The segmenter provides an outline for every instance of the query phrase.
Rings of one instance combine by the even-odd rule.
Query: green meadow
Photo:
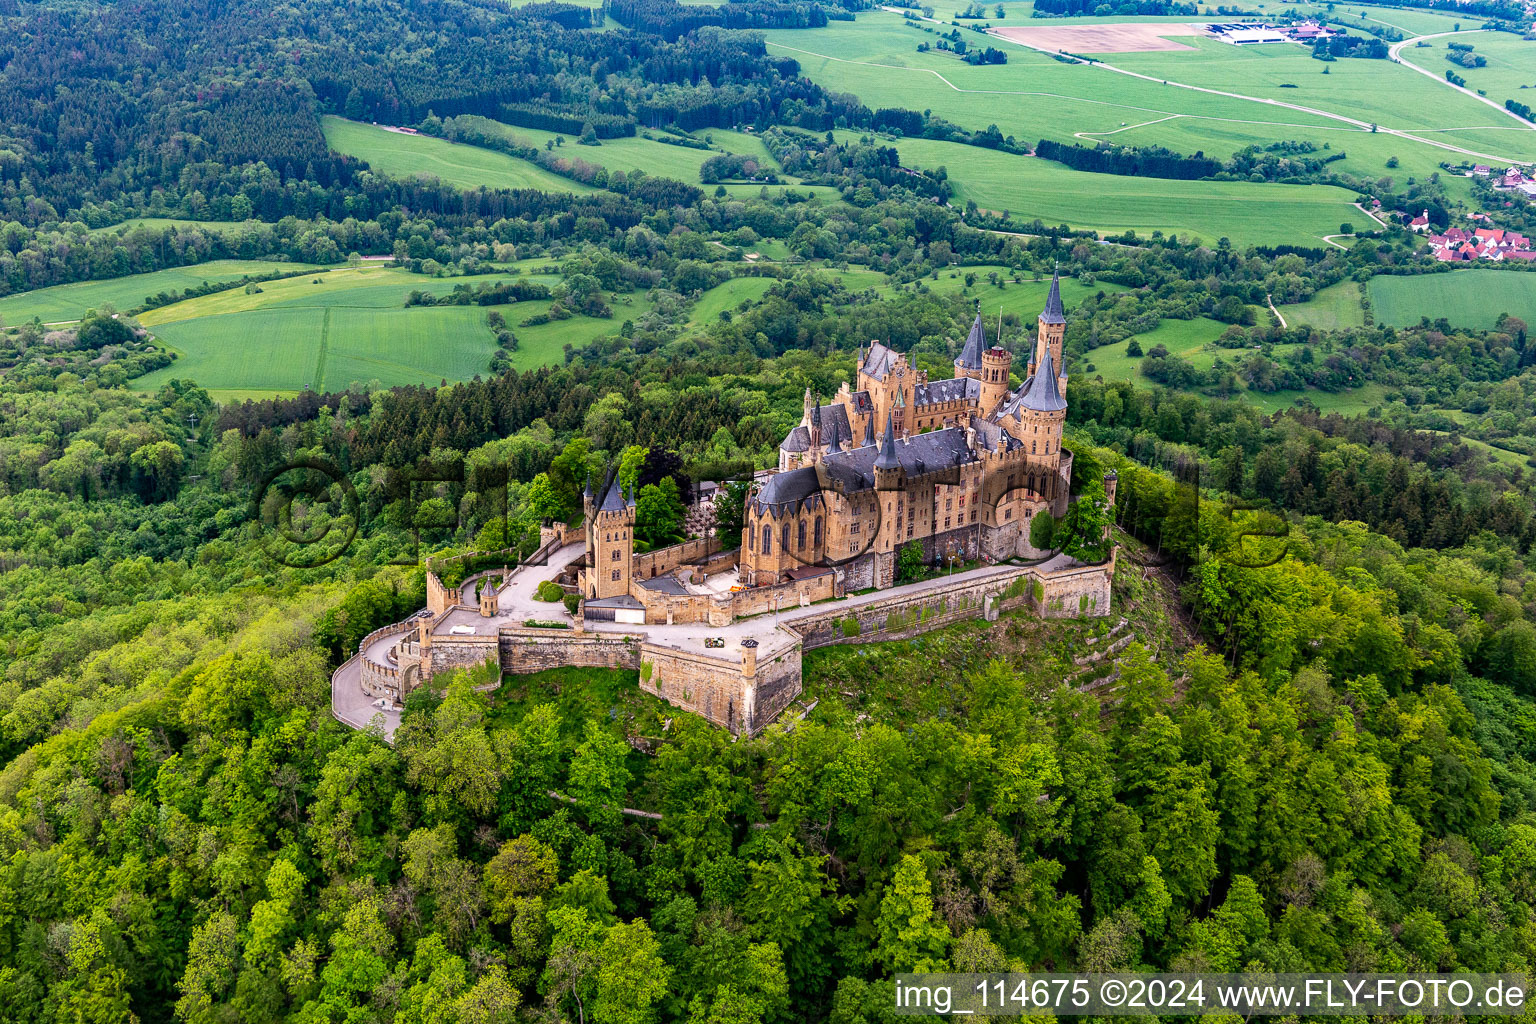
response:
[[[591,187],[547,171],[535,164],[491,150],[419,135],[409,135],[328,115],[323,118],[323,127],[329,146],[335,151],[365,160],[374,171],[394,177],[431,176],[456,187],[532,188],[552,192],[591,192]]]
[[[432,280],[389,266],[339,269],[263,285],[259,293],[236,289],[148,311],[141,320],[178,357],[174,365],[133,381],[135,389],[152,390],[171,377],[194,379],[220,398],[364,386],[390,386],[462,380],[486,372],[496,344],[484,318],[489,309],[476,306],[404,307],[405,298],[412,289],[444,294],[456,285],[509,280],[506,274]],[[638,317],[650,308],[643,295],[610,296],[615,318],[606,320],[578,316],[531,327],[517,327],[518,322],[550,308],[547,300],[493,307],[505,315],[520,343],[511,360],[520,370],[561,361],[565,344],[582,345],[599,336],[616,332],[624,320]],[[520,279],[553,282],[555,277],[531,272]],[[545,261],[526,261],[532,271]]]
[[[1436,173],[1440,162],[1469,159],[1433,144],[1440,141],[1494,156],[1536,161],[1536,132],[1518,130],[1516,122],[1405,67],[1383,60],[1315,61],[1296,44],[1240,48],[1188,35],[1178,39],[1194,49],[1102,55],[1112,65],[1153,77],[1151,81],[1088,65],[1067,65],[1013,42],[988,40],[1009,54],[1008,65],[973,67],[942,51],[916,52],[917,43],[935,39],[889,12],[873,11],[817,29],[767,31],[770,52],[796,58],[808,76],[829,89],[856,94],[867,106],[927,110],[971,129],[992,125],[1028,144],[1042,137],[1083,144],[1105,139],[1225,157],[1241,147],[1295,139],[1347,153],[1339,168],[1378,178],[1391,156],[1399,158],[1400,174]],[[1369,130],[1370,124],[1424,133],[1415,140]],[[1180,84],[1237,93],[1252,100],[1179,88]],[[1367,123],[1363,128],[1324,115],[1346,116]],[[999,25],[1036,24],[1010,16]],[[1318,111],[1290,109],[1282,102]]]
[[[221,260],[189,266],[105,280],[78,282],[40,289],[0,298],[0,323],[13,324],[39,317],[45,324],[78,320],[86,310],[109,305],[120,312],[143,304],[147,297],[164,292],[179,291],[206,283],[237,281],[246,276],[256,276],[291,270],[312,269],[311,265],[271,261]]]
[[[1054,162],[961,144],[921,139],[895,140],[904,165],[929,169],[944,167],[960,201],[972,200],[985,209],[1008,212],[1021,223],[1037,217],[1049,225],[1066,224],[1113,234],[1133,230],[1144,237],[1155,230],[1214,243],[1225,235],[1236,245],[1288,243],[1305,246],[1322,246],[1322,235],[1336,233],[1341,222],[1362,216],[1351,204],[1354,194],[1331,186],[1171,180],[1074,171]]]
[[[1290,327],[1305,324],[1321,330],[1330,330],[1364,326],[1364,312],[1360,304],[1361,291],[1358,282],[1347,280],[1318,291],[1308,302],[1277,306],[1278,310]]]
[[[756,157],[762,166],[780,170],[760,139],[747,133],[716,129],[696,133],[698,141],[708,142],[712,149],[698,149],[659,141],[670,136],[662,132],[650,132],[651,139],[641,135],[625,138],[602,140],[598,146],[579,145],[574,137],[558,133],[502,124],[493,120],[492,124],[509,140],[541,149],[559,141],[556,155],[605,167],[609,170],[627,173],[634,170],[698,184],[700,168],[705,161],[722,153],[733,153]]]
[[[1198,366],[1209,366],[1216,356],[1217,352],[1202,352],[1205,346],[1220,336],[1229,326],[1211,319],[1202,317],[1190,320],[1165,319],[1152,330],[1135,337],[1145,354],[1161,343],[1171,355],[1179,356]],[[1139,375],[1139,366],[1145,357],[1132,357],[1125,355],[1129,342],[1120,342],[1094,349],[1083,358],[1095,368],[1081,371],[1088,377],[1101,376],[1107,381],[1133,380],[1147,383]],[[1238,350],[1222,350],[1229,361],[1242,355]]]
[[[1385,325],[1402,326],[1416,324],[1426,316],[1432,321],[1445,317],[1453,326],[1480,329],[1492,328],[1499,315],[1506,312],[1531,322],[1536,320],[1536,273],[1512,271],[1470,269],[1437,274],[1412,276],[1376,276],[1369,281],[1368,290],[1377,322]]]

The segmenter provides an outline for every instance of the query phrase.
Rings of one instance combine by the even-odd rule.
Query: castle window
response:
[[[1038,442],[1032,441],[1031,446],[1031,454],[1037,454],[1037,448]]]
[[[813,543],[815,547],[821,547],[823,540],[823,528],[822,517],[817,516],[814,522],[814,538]]]
[[[611,554],[611,561],[618,561],[620,557],[620,553],[618,549],[614,549]]]
[[[802,550],[805,548],[807,528],[805,521],[801,520],[798,524],[797,535],[797,547]]]
[[[974,524],[977,520],[977,512],[973,509],[970,514],[970,521]]]
[[[791,535],[789,522],[784,522],[781,533],[781,551],[786,553],[790,551],[790,541]]]
[[[756,535],[755,531],[749,527],[745,532],[749,551],[755,551],[756,547]]]
[[[762,529],[762,553],[765,555],[771,554],[772,544],[772,529],[771,524],[765,524]]]

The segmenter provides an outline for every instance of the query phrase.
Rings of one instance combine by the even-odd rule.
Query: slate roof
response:
[[[819,405],[812,408],[812,420],[820,419],[823,444],[827,443],[834,436],[840,438],[846,443],[855,436],[849,420],[846,407],[840,403],[835,402],[829,405]],[[806,452],[810,446],[810,431],[804,423],[792,429],[781,444],[779,449],[790,452]],[[867,393],[859,392],[864,395],[867,401]]]
[[[803,467],[771,476],[753,499],[757,510],[797,511],[801,503],[820,492],[824,484],[841,487],[849,492],[871,489],[875,482],[875,469],[900,467],[909,476],[917,476],[944,468],[973,463],[977,459],[967,443],[966,430],[951,427],[896,440],[888,419],[885,442],[879,447],[868,445],[827,455],[818,466]],[[1021,444],[1005,432],[1011,448]]]
[[[686,596],[689,592],[675,576],[669,574],[647,579],[637,580],[638,585],[649,591],[676,596]]]
[[[816,467],[807,466],[784,472],[778,473],[768,478],[754,497],[754,502],[760,511],[769,507],[783,507],[798,508],[798,504],[820,491],[820,484]]]
[[[1068,407],[1060,392],[1050,348],[1047,347],[1036,372],[1024,386],[1006,411],[1010,413],[1020,408],[1036,411],[1061,411]]]
[[[995,451],[1000,440],[1005,441],[1007,450],[1012,451],[1023,447],[1023,442],[1014,436],[1003,426],[978,416],[973,415],[970,420],[970,426],[975,433],[977,445]]]
[[[955,366],[964,369],[980,369],[982,365],[982,354],[986,347],[985,333],[980,312],[978,312],[960,356],[955,361]]]
[[[1054,272],[1044,311],[1040,314],[1039,322],[1049,324],[1065,324],[1065,316],[1059,289],[1059,272]]]
[[[603,498],[598,511],[607,512],[619,511],[627,507],[635,507],[634,495],[624,496],[617,474],[615,474],[604,494]]]
[[[883,380],[892,369],[897,355],[892,349],[878,342],[873,342],[862,368],[864,372],[878,380]]]
[[[919,406],[959,400],[979,400],[981,391],[981,383],[973,378],[958,377],[945,380],[935,381],[915,387],[915,404]]]

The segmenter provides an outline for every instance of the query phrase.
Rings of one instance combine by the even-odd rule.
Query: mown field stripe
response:
[[[329,335],[332,312],[331,308],[326,308],[323,314],[318,357],[312,388],[318,393],[324,394],[325,365],[327,356]]]

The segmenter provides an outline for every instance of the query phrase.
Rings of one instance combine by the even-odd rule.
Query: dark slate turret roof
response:
[[[797,425],[789,433],[779,446],[782,451],[800,453],[807,451],[809,447],[809,429],[803,425]]]
[[[619,511],[635,505],[634,496],[624,494],[616,473],[606,490],[599,510],[603,512],[610,512]]]
[[[893,423],[893,417],[888,415],[883,438],[877,455],[873,461],[872,468],[881,469],[893,469],[900,465],[895,453],[895,441]]]
[[[915,389],[915,405],[920,406],[959,400],[979,400],[981,391],[981,383],[975,379],[967,377],[960,377],[931,382],[925,385],[918,385]]]
[[[876,440],[874,430],[874,416],[869,416],[866,421],[866,429],[863,444],[866,447],[872,446],[876,444]]]
[[[1047,347],[1034,376],[1025,384],[1010,410],[1021,408],[1037,411],[1060,411],[1067,408],[1067,403],[1061,395],[1050,349]]]
[[[960,356],[955,361],[955,366],[964,369],[982,369],[982,354],[986,347],[985,333],[980,312],[978,312]]]
[[[1040,323],[1055,324],[1065,324],[1065,317],[1059,287],[1059,271],[1053,273],[1053,278],[1044,309],[1039,318]]]

